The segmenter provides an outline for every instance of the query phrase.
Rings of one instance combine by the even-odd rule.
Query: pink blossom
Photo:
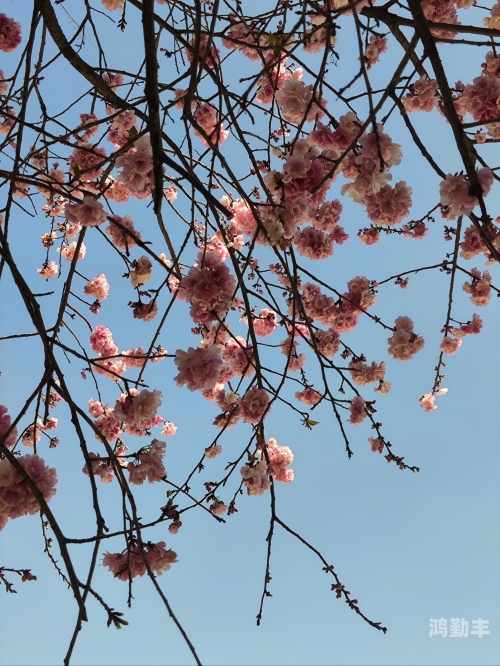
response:
[[[288,336],[285,340],[280,343],[281,351],[287,358],[288,371],[294,372],[299,370],[304,364],[306,360],[306,356],[303,354],[297,354],[297,348],[298,344],[294,340],[292,336]]]
[[[369,437],[368,440],[371,446],[371,451],[376,452],[383,453],[384,449],[384,442],[379,438],[375,438]]]
[[[260,423],[265,414],[269,414],[269,394],[263,389],[253,386],[245,394],[239,403],[242,411],[243,421],[250,423]]]
[[[122,168],[122,171],[118,177],[118,182],[121,182],[130,192],[136,196],[148,195],[150,190],[154,188],[153,175],[152,150],[149,137],[144,136],[135,141],[134,147],[126,154],[118,157],[115,164],[117,168]]]
[[[0,530],[4,527],[8,519],[14,519],[28,514],[33,515],[40,511],[40,506],[27,483],[6,458],[0,461]],[[47,503],[56,493],[55,487],[57,480],[56,469],[46,466],[44,460],[36,455],[28,454],[17,458],[18,462],[31,479]]]
[[[325,232],[330,232],[334,231],[340,219],[343,207],[339,200],[335,200],[330,202],[324,202],[318,210],[315,217],[312,219],[312,223],[315,229]]]
[[[161,432],[161,435],[165,437],[174,436],[177,431],[177,427],[170,421],[166,422],[164,422],[164,426]]]
[[[357,235],[359,239],[363,244],[368,245],[372,245],[380,241],[380,235],[379,231],[375,228],[366,228],[359,231]]]
[[[441,343],[440,347],[441,351],[448,355],[452,355],[456,353],[463,341],[459,338],[454,338],[446,336]]]
[[[364,399],[360,396],[355,396],[352,400],[349,407],[350,414],[350,418],[348,422],[354,425],[361,423],[366,418],[367,414],[365,407],[366,404]]]
[[[483,325],[481,318],[475,313],[474,313],[471,321],[466,324],[464,324],[460,327],[460,331],[461,331],[463,335],[475,334],[479,334],[481,332]]]
[[[112,356],[117,355],[118,349],[113,340],[111,331],[102,325],[98,325],[94,331],[90,334],[90,344],[93,350],[98,354],[102,356]]]
[[[103,566],[106,566],[113,575],[120,580],[127,581],[138,576],[142,576],[147,572],[146,561],[153,573],[161,575],[165,571],[169,570],[172,564],[178,561],[176,553],[170,549],[165,550],[166,542],[158,542],[157,544],[149,543],[143,545],[142,552],[140,546],[135,546],[121,553],[105,553],[103,560]]]
[[[314,120],[320,120],[324,113],[318,108],[316,104],[311,103],[313,96],[313,85],[306,86],[303,82],[292,76],[284,82],[283,88],[275,93],[275,99],[281,109],[283,116],[286,121],[298,124],[304,120],[308,107],[310,107],[306,120],[310,122]]]
[[[188,348],[187,352],[180,350],[176,350],[175,363],[179,371],[178,375],[174,379],[178,386],[182,386],[187,385],[190,391],[212,388],[217,383],[222,365],[221,353],[218,345],[211,345],[196,349],[192,347]]]
[[[205,457],[209,459],[213,459],[222,453],[222,446],[220,445],[216,445],[209,447],[205,448]]]
[[[105,8],[111,11],[119,10],[123,9],[124,4],[126,0],[101,0],[101,1]]]
[[[215,500],[209,507],[209,509],[213,514],[218,516],[226,514],[229,507],[226,505],[221,501]]]
[[[355,384],[362,386],[378,381],[383,381],[385,375],[386,367],[385,361],[378,364],[374,361],[372,362],[370,366],[358,360],[354,360],[349,363],[349,370]]]
[[[133,317],[142,321],[149,322],[157,316],[158,312],[158,305],[156,300],[152,300],[146,303],[134,303],[130,305],[133,307]]]
[[[421,4],[423,13],[427,20],[435,23],[458,24],[457,8],[454,3],[447,0],[422,0]],[[431,32],[434,37],[447,39],[451,39],[457,34],[447,30],[432,29]]]
[[[248,495],[261,495],[268,491],[271,485],[271,484],[267,470],[267,464],[265,460],[262,460],[253,466],[249,465],[245,465],[239,470],[243,479],[243,484],[247,489]]]
[[[264,307],[257,316],[253,317],[252,321],[255,334],[261,337],[265,337],[271,335],[279,326],[279,321],[276,313]],[[246,321],[245,317],[244,321]]]
[[[392,337],[388,339],[389,345],[388,353],[398,360],[405,361],[410,359],[423,348],[424,344],[423,338],[414,332],[414,325],[412,321],[409,317],[398,317],[395,322],[395,331]]]
[[[460,254],[461,257],[467,260],[471,259],[478,254],[487,252],[488,251],[479,231],[475,225],[470,225],[465,231],[464,236],[464,240],[460,245],[462,250]]]
[[[168,529],[171,534],[177,534],[177,533],[182,526],[182,522],[180,521],[176,521],[170,524]]]
[[[102,483],[110,483],[114,478],[114,472],[112,464],[109,460],[102,460],[100,456],[92,452],[89,452],[89,457],[91,460],[91,466],[92,474],[100,477]],[[85,475],[89,475],[87,463],[82,469]]]
[[[5,13],[0,13],[0,50],[8,53],[14,51],[21,42],[22,41],[21,32],[21,27],[20,23],[14,21],[14,19],[7,17]]]
[[[500,95],[500,80],[487,74],[483,74],[473,79],[473,83],[465,86],[463,91],[463,95],[460,101],[461,107],[472,115],[475,121],[480,121],[482,122],[494,119],[498,117],[498,111],[497,100]]]
[[[129,192],[125,185],[121,181],[116,181],[110,177],[106,181],[106,189],[104,192],[104,198],[112,200],[118,203],[124,203],[128,201],[129,197]]]
[[[7,407],[0,405],[0,438],[2,438],[9,429],[11,425],[11,416],[7,413],[8,411]],[[18,436],[18,432],[17,427],[14,427],[6,438],[4,442],[5,446],[10,447],[14,446],[17,440]]]
[[[130,271],[130,277],[132,286],[135,287],[141,286],[145,284],[151,280],[152,276],[152,263],[147,256],[143,255],[137,260],[133,262],[134,270]]]
[[[95,135],[99,131],[98,118],[95,114],[80,114],[80,118],[81,122],[77,129],[78,130],[84,129],[81,139],[86,142]],[[86,126],[91,125],[90,128]]]
[[[106,152],[104,148],[100,148],[87,142],[82,142],[73,152],[69,157],[69,163],[73,172],[78,179],[87,182],[98,178],[103,174],[104,159],[106,156]]]
[[[286,468],[292,463],[294,456],[290,448],[286,446],[280,446],[274,438],[269,438],[266,449],[269,462],[267,470],[267,474],[273,476],[274,480],[284,483],[290,483],[294,479],[293,471]]]
[[[115,404],[114,411],[115,418],[130,425],[138,425],[149,420],[156,415],[158,408],[162,403],[161,398],[161,392],[157,390],[151,392],[144,388],[140,393],[132,396],[132,391],[128,394],[122,394]]]
[[[65,208],[65,213],[67,220],[73,224],[78,224],[84,226],[96,227],[107,220],[107,215],[101,203],[90,196],[85,196],[81,204],[67,204]]]
[[[107,281],[106,277],[104,273],[99,273],[99,275],[91,280],[85,285],[84,289],[84,293],[97,299],[101,301],[106,299],[109,291],[109,285]]]
[[[74,241],[66,245],[65,245],[58,249],[58,251],[67,261],[72,261],[75,255],[77,244],[78,243]],[[80,260],[84,258],[86,253],[86,247],[83,241],[80,245],[80,247],[78,255],[77,260]]]
[[[314,332],[314,339],[317,349],[320,353],[328,358],[333,357],[338,351],[340,347],[340,337],[338,332],[334,328],[330,328],[325,331],[320,329]]]
[[[189,42],[189,46],[184,51],[189,62],[193,62],[193,60],[196,56],[196,62],[199,63],[203,62],[205,67],[212,68],[216,67],[219,63],[219,58],[220,52],[214,45],[211,39],[210,50],[208,53],[207,51],[209,36],[203,33],[202,32],[195,57],[194,52],[194,47],[197,39],[193,39]]]
[[[0,95],[5,95],[9,87],[8,83],[5,79],[5,75],[3,71],[3,70],[0,69]]]
[[[177,199],[177,188],[174,186],[168,186],[164,191],[164,195],[167,201],[171,203]]]
[[[429,393],[424,395],[420,398],[419,399],[422,408],[424,408],[426,412],[430,412],[437,408],[437,407],[434,403],[435,399],[434,395]]]
[[[317,260],[326,258],[333,255],[334,249],[333,236],[317,229],[313,227],[307,227],[297,232],[294,238],[294,242],[297,246],[297,250],[300,255],[305,256],[312,260]]]
[[[483,22],[486,27],[492,29],[500,30],[500,0],[491,8],[491,16],[483,19]]]
[[[319,403],[322,398],[321,394],[316,391],[310,387],[306,387],[303,391],[295,393],[296,399],[305,404],[310,405],[315,405]]]
[[[226,361],[234,376],[251,376],[255,372],[252,364],[253,352],[253,347],[246,342],[244,338],[237,336],[227,341],[222,352],[222,358]]]
[[[368,70],[375,64],[379,62],[381,54],[387,51],[387,43],[388,41],[386,37],[378,37],[374,35],[370,36],[370,41],[366,49],[363,57],[366,64]]]
[[[404,180],[396,184],[394,188],[389,185],[382,186],[376,193],[366,193],[365,202],[368,218],[377,224],[385,224],[389,226],[393,226],[399,223],[410,214],[412,202],[411,196],[412,190]]]
[[[189,271],[188,275],[181,280],[177,297],[181,300],[186,300],[192,303],[190,313],[196,323],[209,323],[215,319],[221,319],[225,317],[230,307],[236,288],[236,283],[227,266],[212,252],[199,252],[198,261]]]
[[[115,417],[114,410],[107,407],[103,408],[103,412],[97,419],[94,424],[97,429],[108,442],[114,441],[121,435],[122,431],[120,423]],[[96,433],[95,438],[101,441],[101,437]]]
[[[88,411],[95,419],[103,414],[104,414],[104,408],[101,402],[99,401],[95,401],[91,398],[88,403]]]
[[[43,277],[48,279],[56,277],[59,271],[59,268],[55,261],[51,261],[41,269],[37,269],[37,272]]]
[[[142,485],[145,479],[150,483],[160,481],[168,475],[163,464],[163,460],[166,449],[166,443],[154,438],[148,447],[144,447],[136,457],[137,460],[135,464],[132,462],[128,464],[129,478],[130,482],[136,485]]]
[[[402,100],[402,101],[407,112],[418,111],[429,112],[438,106],[439,98],[437,94],[438,86],[436,79],[429,79],[423,74],[418,81],[410,85],[410,92]]]

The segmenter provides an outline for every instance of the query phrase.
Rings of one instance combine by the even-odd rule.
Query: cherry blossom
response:
[[[422,337],[414,332],[414,325],[412,320],[408,317],[398,317],[395,322],[395,327],[394,334],[388,339],[389,345],[388,353],[397,360],[405,361],[412,359],[414,355],[420,351],[424,345],[424,341]]]
[[[37,513],[40,509],[39,503],[28,484],[19,473],[7,459],[2,459],[0,463],[0,531],[4,526],[8,519],[14,519],[28,514],[32,515]],[[46,466],[44,460],[37,455],[28,454],[17,458],[18,462],[35,485],[45,501],[49,502],[56,492],[57,474],[54,468]]]
[[[0,438],[4,437],[7,432],[11,426],[11,416],[7,413],[8,411],[7,407],[0,405]],[[14,446],[17,440],[18,436],[18,432],[17,427],[14,427],[6,438],[4,442],[5,446],[10,447]]]
[[[191,391],[205,389],[213,388],[217,382],[222,365],[221,353],[218,345],[211,345],[206,347],[198,348],[189,347],[187,351],[177,350],[175,357],[175,363],[179,371],[178,375],[174,379],[178,386],[182,386],[186,385]]]
[[[4,13],[0,13],[0,50],[8,53],[14,51],[21,42],[22,41],[21,34],[21,24],[8,17]]]

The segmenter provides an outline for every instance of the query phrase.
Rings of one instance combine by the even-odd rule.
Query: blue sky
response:
[[[317,557],[277,526],[273,542],[272,580],[261,627],[255,625],[264,577],[270,496],[239,498],[238,513],[221,526],[205,512],[189,511],[177,536],[169,535],[165,525],[152,528],[150,539],[167,541],[180,559],[159,581],[205,664],[489,665],[499,664],[499,491],[498,487],[499,317],[495,300],[479,312],[485,324],[482,334],[467,337],[456,356],[449,357],[445,385],[449,395],[437,399],[438,409],[427,415],[420,407],[418,397],[431,390],[445,316],[449,278],[440,272],[425,272],[412,277],[407,291],[390,283],[381,287],[374,313],[390,324],[398,315],[410,315],[427,345],[411,363],[397,363],[387,356],[387,333],[365,321],[349,336],[348,344],[363,351],[369,360],[386,361],[393,390],[386,396],[365,392],[376,399],[377,415],[396,453],[421,469],[420,473],[402,472],[371,451],[367,439],[372,433],[367,423],[348,429],[355,456],[349,461],[336,423],[325,405],[312,413],[320,423],[308,432],[295,415],[276,405],[268,418],[267,434],[293,449],[295,481],[289,486],[277,484],[277,514],[321,551],[370,618],[388,627],[386,636],[367,625],[329,590],[331,582]],[[31,568],[38,581],[16,585],[18,595],[3,596],[0,608],[0,665],[52,664],[61,662],[77,616],[74,600],[44,554],[38,515],[10,521],[0,537],[0,565]],[[148,580],[136,579],[132,609],[126,608],[127,586],[98,566],[94,584],[112,607],[125,613],[130,625],[120,631],[106,628],[106,615],[96,603],[89,601],[89,617],[75,649],[73,664],[190,664],[193,660]],[[438,217],[424,242],[391,237],[368,249],[355,239],[358,229],[366,224],[362,209],[345,198],[342,223],[351,237],[328,262],[313,265],[316,272],[342,291],[347,280],[359,274],[380,281],[403,270],[440,262],[453,247],[443,242],[442,220]],[[178,426],[177,436],[169,439],[165,464],[171,481],[181,482],[215,435],[213,404],[174,385],[175,365],[169,360],[151,367],[146,381],[163,392],[162,414]],[[59,448],[39,452],[59,473],[58,493],[50,503],[68,537],[92,535],[93,526],[87,478],[80,472],[83,462],[63,404],[57,406]],[[133,293],[121,278],[122,268],[95,233],[87,235],[88,254],[77,268],[90,279],[104,268],[111,285],[110,297],[92,323],[110,326],[120,350],[143,344],[155,326],[132,320],[127,303]],[[37,340],[2,342],[0,400],[13,414],[22,406],[25,392],[37,383],[42,362]],[[387,126],[388,133],[403,146],[403,163],[394,170],[394,182],[404,178],[413,187],[413,218],[418,219],[437,202],[438,184],[412,146],[401,119],[394,117]],[[13,220],[11,242],[23,274],[33,289],[61,288],[62,280],[46,285],[35,272],[45,256],[38,238],[48,229],[43,214],[32,218],[18,210]],[[447,122],[436,113],[413,118],[445,171],[456,172],[461,167]],[[124,35],[101,18],[97,24],[108,32],[110,67],[132,67],[138,56],[129,44],[141,42],[137,11],[130,6]],[[33,330],[9,275],[0,282],[1,311],[0,336]],[[429,638],[429,618],[489,619],[491,634],[482,638]],[[251,426],[240,424],[224,436],[222,453],[193,484],[193,493],[201,494],[204,481],[216,479],[246,444]],[[41,87],[55,110],[73,98],[82,85],[61,62],[47,73]],[[452,81],[478,76],[485,48],[471,56],[454,46],[440,47]],[[186,306],[181,304],[159,340],[170,352],[196,344]],[[151,212],[141,201],[115,207],[119,215],[130,214],[142,234],[165,252]],[[136,489],[141,515],[153,517],[165,502],[165,486],[157,484]],[[346,80],[356,65],[347,30],[339,36],[340,63],[330,68],[331,81]],[[120,499],[116,484],[99,485],[109,527],[120,526]],[[90,380],[81,380],[78,361],[62,367],[82,405],[96,395]],[[227,63],[226,81],[237,90],[237,79],[253,71],[252,65],[237,53]],[[476,310],[461,290],[462,276],[457,277],[454,317],[466,322]],[[6,2],[3,11],[21,22],[26,36],[30,20],[29,3]],[[391,50],[371,72],[375,86],[386,79]],[[82,577],[90,556],[90,549],[80,546],[71,551]],[[57,294],[42,300],[44,316],[51,322],[59,302]],[[241,153],[234,137],[229,137],[222,151],[236,163]],[[101,380],[104,399],[113,403],[117,392],[112,382]],[[5,55],[0,65],[8,75],[14,71],[16,55]],[[497,186],[486,200],[494,216],[500,203]],[[344,180],[340,177],[330,191],[330,198],[338,197]],[[104,546],[114,552],[123,548],[118,538]],[[91,38],[82,55],[94,62]],[[483,257],[463,265],[484,269]],[[496,146],[485,146],[485,156],[494,160]],[[228,501],[237,486],[234,482],[221,497]],[[245,327],[233,318],[233,330],[243,335]],[[182,238],[171,217],[173,239]],[[285,336],[277,331],[269,341],[277,343]],[[70,33],[71,20],[63,18],[62,27]],[[187,202],[179,197],[179,209],[188,212]],[[63,6],[71,13],[76,3],[66,1]],[[87,344],[85,328],[80,328],[81,340]],[[161,65],[166,77],[171,60]],[[319,378],[312,367],[308,376]],[[270,256],[261,250],[262,262]]]

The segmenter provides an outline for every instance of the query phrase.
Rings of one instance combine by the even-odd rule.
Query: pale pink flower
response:
[[[13,52],[22,41],[21,32],[21,24],[8,17],[5,13],[0,13],[0,51],[7,52]]]
[[[322,398],[321,394],[316,391],[310,387],[306,387],[303,391],[295,393],[296,399],[305,404],[310,405],[315,405],[319,403]]]
[[[58,251],[67,261],[72,261],[75,255],[77,244],[78,243],[74,241],[66,245],[65,245],[58,249]],[[86,252],[86,246],[82,241],[79,251],[77,259],[78,261],[84,259]]]
[[[373,65],[379,62],[381,54],[387,51],[387,43],[388,41],[386,37],[378,37],[373,34],[370,38],[370,41],[366,49],[363,57],[366,64],[366,68],[369,70]]]
[[[307,227],[297,232],[294,238],[294,242],[300,255],[305,256],[312,260],[324,259],[333,255],[334,247],[333,236],[317,229],[313,227]]]
[[[464,335],[474,334],[478,334],[481,332],[483,325],[482,318],[474,312],[471,322],[470,320],[467,324],[463,324],[460,329]]]
[[[157,390],[151,392],[144,388],[141,392],[136,395],[128,394],[122,394],[115,404],[114,411],[114,417],[118,420],[130,425],[138,425],[149,420],[156,415],[157,410],[162,403],[161,396],[161,392]]]
[[[268,408],[269,404],[269,394],[263,389],[254,386],[245,393],[239,404],[241,408],[243,419],[246,422],[255,424],[261,422],[261,421],[265,414],[269,414],[270,408]]]
[[[410,85],[410,91],[402,100],[404,106],[407,112],[418,111],[429,112],[438,106],[439,96],[437,95],[438,85],[436,79],[429,79],[423,74],[418,81]]]
[[[198,348],[189,347],[187,352],[180,350],[176,350],[175,363],[179,371],[178,375],[174,379],[179,387],[186,385],[190,391],[213,388],[217,382],[222,365],[221,353],[218,345],[211,345],[206,347]]]
[[[269,459],[269,463],[267,469],[267,474],[273,476],[274,480],[284,483],[290,483],[294,479],[293,471],[286,468],[292,463],[294,456],[290,448],[286,446],[280,446],[274,438],[270,438],[267,443],[267,455]]]
[[[137,460],[135,463],[130,462],[127,467],[130,475],[129,481],[136,485],[142,485],[145,479],[150,483],[160,481],[168,475],[163,464],[163,460],[166,449],[166,443],[157,439],[153,439],[150,445],[141,449],[141,453],[136,456]]]
[[[177,295],[179,299],[191,302],[190,314],[195,322],[208,324],[215,319],[224,318],[229,310],[236,288],[236,282],[225,263],[221,261],[217,255],[211,252],[199,252],[198,257],[198,262],[190,268],[189,273],[181,281]]]
[[[8,83],[5,79],[5,75],[3,71],[3,70],[0,69],[0,95],[5,95],[9,87]]]
[[[107,215],[101,203],[90,196],[85,196],[81,204],[67,204],[65,208],[65,214],[67,219],[70,223],[93,227],[100,225],[107,220]]]
[[[32,515],[37,513],[40,509],[40,505],[28,485],[7,459],[2,459],[0,463],[0,530],[4,527],[8,519],[14,519],[28,514]],[[47,502],[53,497],[56,492],[55,486],[57,482],[56,469],[46,466],[44,460],[36,455],[28,454],[17,458],[18,462],[37,487],[39,491]]]
[[[483,22],[486,27],[493,29],[500,30],[500,1],[491,7],[491,16],[483,19]]]
[[[207,52],[209,37],[206,33],[202,33],[200,39],[196,56],[196,61],[199,63],[204,62],[204,66],[210,68],[216,67],[219,63],[220,52],[214,45],[211,39],[210,51]],[[185,53],[189,62],[193,62],[194,56],[194,47],[197,40],[193,39],[189,41],[189,46],[185,49]]]
[[[395,322],[395,331],[392,337],[388,339],[389,345],[388,353],[396,359],[404,361],[409,360],[424,347],[424,341],[422,337],[414,332],[414,325],[412,321],[409,317],[398,317]]]
[[[58,266],[55,261],[52,261],[42,268],[37,270],[38,274],[47,279],[53,278],[57,275],[59,270]]]
[[[216,445],[209,447],[205,448],[205,457],[209,459],[213,459],[222,453],[222,446],[220,445]]]
[[[355,384],[362,386],[378,381],[383,381],[385,375],[386,367],[385,361],[378,364],[374,361],[372,362],[370,366],[358,360],[356,361],[352,360],[349,364],[349,370]]]
[[[385,224],[389,226],[393,226],[399,223],[405,218],[409,216],[412,203],[411,195],[413,190],[407,185],[405,181],[400,181],[393,187],[389,185],[382,186],[376,193],[367,193],[365,197],[365,202],[368,218],[377,224]]]
[[[177,534],[179,530],[182,526],[182,522],[180,521],[175,521],[169,525],[168,529],[171,534]]]
[[[133,310],[133,317],[142,321],[149,322],[157,316],[158,312],[158,305],[156,300],[152,300],[147,303],[138,303],[132,304]]]
[[[265,337],[271,335],[279,326],[279,321],[276,313],[264,307],[257,316],[253,317],[252,321],[255,334],[261,337]],[[247,318],[242,318],[243,321],[247,322]]]
[[[441,343],[440,348],[444,353],[448,355],[452,355],[456,353],[463,341],[459,338],[454,338],[446,336]]]
[[[111,331],[102,325],[98,325],[95,330],[91,334],[89,340],[92,348],[96,353],[102,356],[113,356],[118,353],[118,349],[113,340]]]
[[[169,422],[164,422],[164,424],[163,428],[161,432],[161,435],[166,437],[173,436],[177,431],[177,427],[172,423],[174,422],[167,421]]]
[[[340,218],[343,208],[342,204],[337,199],[330,202],[324,202],[321,206],[312,220],[312,223],[315,229],[325,232],[331,232],[335,230]]]
[[[254,368],[252,364],[253,352],[253,347],[246,342],[244,338],[237,336],[227,341],[222,352],[222,357],[227,363],[234,376],[251,376],[254,372]]]
[[[171,203],[176,200],[178,195],[177,192],[177,188],[174,186],[168,186],[164,191],[164,195],[167,201]]]
[[[109,460],[102,460],[100,456],[92,452],[89,452],[89,457],[91,460],[91,466],[92,474],[100,477],[102,483],[110,483],[114,477],[114,471],[112,465]],[[84,474],[89,475],[88,467],[86,463],[82,469]]]
[[[426,412],[430,412],[437,408],[438,407],[434,404],[435,398],[434,394],[429,393],[424,395],[419,399],[422,408],[424,408]]]
[[[166,542],[159,542],[156,544],[150,543],[143,545],[142,552],[139,546],[134,546],[130,550],[119,553],[110,553],[108,552],[104,554],[103,563],[116,578],[123,581],[127,581],[138,576],[142,576],[148,571],[144,560],[146,560],[151,570],[155,573],[160,575],[165,571],[170,569],[172,564],[178,561],[176,553],[170,549],[165,550]]]
[[[104,273],[100,273],[97,277],[93,278],[85,285],[84,289],[84,293],[97,299],[101,301],[106,299],[109,291],[109,285],[107,281],[106,277]]]
[[[209,509],[213,514],[218,516],[226,514],[229,507],[226,505],[221,501],[215,500],[209,507]]]
[[[360,396],[355,396],[352,400],[349,407],[350,414],[350,418],[348,422],[354,425],[361,423],[367,417],[367,413],[365,407],[366,404],[364,399]]]
[[[106,156],[106,149],[95,146],[87,142],[82,142],[73,152],[69,157],[69,163],[72,171],[78,179],[86,182],[94,180],[100,177],[103,173],[104,159]]]
[[[100,416],[104,414],[104,408],[101,402],[99,401],[94,401],[93,399],[89,399],[88,406],[88,411],[94,418],[98,418]]]
[[[80,124],[77,128],[77,130],[85,130],[81,137],[82,141],[87,141],[95,135],[99,131],[98,118],[95,114],[80,114]],[[88,125],[92,125],[89,128]]]
[[[107,407],[103,408],[103,412],[97,419],[94,424],[97,429],[108,442],[114,441],[121,435],[122,431],[120,423],[115,417],[114,410]],[[101,441],[101,437],[96,433],[95,438]]]
[[[479,231],[475,225],[470,225],[465,231],[464,236],[464,240],[460,245],[462,251],[459,255],[468,261],[478,254],[488,252],[487,247],[484,242]],[[489,239],[496,233],[493,229]],[[486,235],[489,235],[486,229],[485,231]]]
[[[130,271],[130,277],[132,286],[135,287],[141,286],[145,284],[151,280],[152,276],[152,263],[147,256],[143,255],[137,260],[133,262],[134,270]]]
[[[384,448],[384,444],[382,440],[378,438],[375,438],[369,437],[368,440],[371,446],[371,451],[376,452],[383,453]]]
[[[335,329],[331,328],[325,331],[320,329],[314,332],[314,338],[317,348],[320,353],[328,358],[333,357],[338,351],[340,347],[340,337],[338,332]]]
[[[243,479],[243,484],[247,489],[248,495],[261,495],[268,491],[271,486],[271,484],[267,470],[267,464],[265,460],[262,460],[253,466],[249,465],[245,465],[239,470]]]
[[[0,438],[2,438],[10,427],[11,425],[11,416],[7,413],[8,411],[7,407],[0,405]],[[18,436],[18,432],[17,427],[14,427],[6,438],[4,442],[5,446],[10,447],[14,446],[17,440]]]
[[[124,3],[125,5],[125,0],[101,0],[101,2],[104,6],[104,7],[110,11],[120,10],[123,9]]]

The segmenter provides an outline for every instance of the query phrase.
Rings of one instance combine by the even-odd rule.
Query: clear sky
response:
[[[431,390],[446,311],[449,277],[430,270],[412,277],[406,291],[390,283],[381,287],[373,313],[391,324],[398,315],[410,315],[427,344],[411,363],[397,363],[387,356],[387,333],[363,321],[349,337],[349,344],[363,351],[369,360],[386,361],[393,390],[385,396],[365,391],[377,400],[377,416],[396,453],[421,472],[402,472],[371,451],[367,439],[372,433],[367,422],[348,430],[355,456],[349,462],[336,422],[325,405],[312,413],[320,423],[310,432],[286,409],[275,405],[265,431],[294,452],[294,483],[277,486],[277,514],[321,551],[368,616],[388,627],[386,636],[366,624],[329,590],[331,582],[317,557],[277,526],[273,541],[271,597],[266,600],[261,627],[255,625],[264,578],[270,497],[240,497],[236,514],[220,525],[204,511],[184,513],[182,530],[173,536],[161,524],[150,532],[152,540],[163,540],[178,553],[179,561],[158,580],[205,664],[488,665],[500,664],[499,489],[499,314],[496,300],[479,312],[485,325],[480,336],[468,336],[446,369],[448,394],[437,399],[438,409],[427,415],[417,399]],[[76,604],[44,553],[38,515],[10,521],[0,536],[0,566],[31,568],[38,581],[15,584],[17,595],[2,594],[0,609],[0,665],[61,664],[76,618]],[[191,664],[192,657],[147,579],[135,579],[132,609],[126,607],[127,587],[99,565],[93,582],[111,606],[124,613],[130,624],[119,631],[106,627],[106,614],[90,599],[89,615],[74,652],[74,665]],[[403,270],[438,263],[453,246],[443,242],[442,219],[438,216],[424,242],[391,237],[372,247],[362,246],[354,236],[366,223],[362,208],[345,199],[342,223],[352,238],[315,270],[342,290],[349,279],[359,274],[380,281]],[[179,426],[176,436],[169,439],[165,464],[170,480],[181,483],[216,434],[214,405],[174,384],[175,367],[170,359],[150,368],[148,384],[163,391],[162,415]],[[48,464],[57,468],[59,481],[51,506],[69,537],[93,534],[88,479],[80,472],[83,462],[63,404],[57,406],[59,448],[40,452]],[[133,320],[127,304],[132,291],[120,277],[120,265],[96,235],[87,236],[88,254],[77,268],[90,278],[104,269],[111,284],[110,297],[92,323],[110,326],[120,350],[140,345],[156,326]],[[42,360],[36,339],[2,342],[0,400],[14,415],[38,378]],[[413,219],[417,219],[438,202],[438,182],[423,164],[399,118],[393,118],[386,129],[403,148],[403,164],[393,170],[395,182],[404,178],[413,188]],[[32,217],[18,209],[11,230],[11,242],[28,285],[42,292],[50,287],[35,273],[45,257],[39,238],[48,229],[42,214]],[[130,6],[125,34],[106,22],[110,69],[130,67],[142,55],[137,11]],[[455,173],[461,167],[447,122],[437,112],[412,119],[426,137],[443,170]],[[9,275],[5,275],[0,283],[0,336],[33,330]],[[224,465],[235,459],[249,435],[251,426],[240,424],[225,434],[222,453],[193,484],[193,493],[201,495],[204,481],[220,478]],[[86,87],[61,62],[47,72],[41,87],[58,108]],[[465,53],[458,46],[440,46],[451,80],[469,81],[479,74],[486,49]],[[429,635],[429,619],[465,618],[470,624],[479,618],[489,620],[490,635],[455,638]],[[170,352],[196,344],[186,306],[182,306],[159,340]],[[119,215],[130,214],[146,239],[160,242],[152,211],[136,200],[116,208]],[[137,487],[141,515],[153,517],[165,502],[165,485]],[[343,59],[327,75],[344,80],[357,65],[346,34],[340,32],[338,50]],[[109,527],[120,524],[120,500],[116,484],[100,485]],[[82,404],[95,395],[93,386],[79,377],[80,366],[74,362],[62,366]],[[238,90],[238,78],[253,71],[252,65],[237,53],[227,63],[226,83]],[[454,301],[456,318],[466,322],[476,310],[460,287],[464,281],[459,275]],[[31,3],[5,0],[2,10],[29,29]],[[392,63],[390,50],[372,70],[374,88]],[[82,576],[91,550],[81,546],[71,551]],[[57,295],[41,299],[45,316],[51,321],[59,303]],[[235,137],[228,138],[223,152],[236,161],[239,149]],[[9,76],[16,64],[16,53],[4,55],[0,65]],[[103,396],[111,403],[117,398],[113,383],[102,379]],[[487,201],[494,216],[500,207],[498,185]],[[93,63],[95,55],[90,37],[81,55]],[[339,197],[343,178],[331,188],[329,198]],[[115,552],[123,547],[117,539],[102,548]],[[485,270],[482,255],[466,265]],[[245,327],[233,318],[233,329],[242,335]],[[221,499],[229,500],[236,487],[233,482]],[[62,8],[71,13],[76,2],[67,0]],[[71,19],[62,19],[63,29],[71,33]],[[278,330],[270,340],[276,344],[285,336]],[[497,146],[485,146],[493,161]],[[188,213],[187,202],[179,198],[179,207]],[[83,327],[81,340],[88,345]]]

